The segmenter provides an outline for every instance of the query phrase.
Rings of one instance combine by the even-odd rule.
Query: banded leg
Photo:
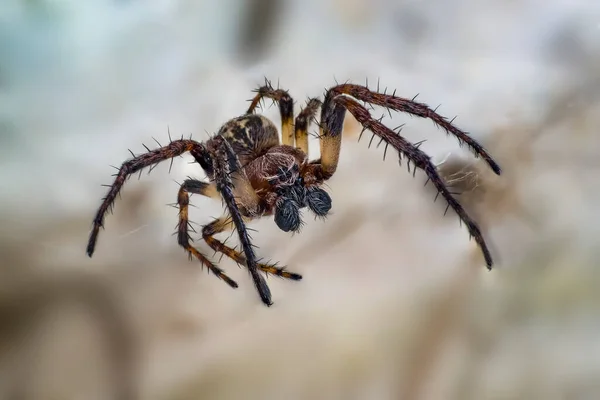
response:
[[[246,260],[244,255],[215,238],[214,235],[235,228],[231,218],[222,217],[217,219],[203,228],[202,234],[205,241],[212,249],[225,255],[239,264],[246,265]],[[302,275],[295,273],[286,271],[285,268],[281,268],[273,265],[258,263],[258,269],[268,274],[279,276],[283,278],[295,280],[302,280]]]
[[[350,112],[364,128],[368,129],[386,143],[398,151],[399,156],[404,156],[417,167],[423,170],[426,174],[428,178],[435,186],[437,190],[465,224],[471,237],[473,237],[481,249],[487,265],[490,270],[493,263],[490,252],[477,224],[466,212],[461,205],[452,195],[437,172],[436,168],[428,155],[384,125],[377,120],[373,119],[368,110],[355,100],[346,96],[339,96],[334,99],[335,109],[342,107]],[[340,112],[338,116],[343,123],[344,112]],[[335,126],[329,128],[333,131],[339,129]],[[341,122],[335,118],[331,120],[335,123]]]
[[[216,136],[210,141],[209,150],[212,157],[214,168],[214,177],[218,191],[223,199],[230,216],[238,234],[239,238],[246,260],[246,265],[253,280],[261,299],[265,305],[270,306],[272,305],[270,290],[263,276],[259,274],[257,261],[247,228],[244,223],[242,214],[239,209],[234,195],[234,187],[231,176],[232,170],[237,171],[241,170],[240,163],[228,142],[221,136]]]
[[[384,94],[372,91],[364,86],[352,84],[341,84],[329,89],[326,94],[322,109],[321,117],[322,123],[329,119],[335,119],[340,110],[336,110],[334,99],[341,95],[348,95],[367,103],[380,106],[390,110],[404,112],[418,117],[430,119],[437,125],[443,128],[446,132],[455,136],[461,144],[466,144],[476,157],[481,157],[497,175],[501,174],[501,169],[491,156],[477,141],[455,126],[449,121],[430,108],[425,104],[399,97],[394,94]],[[323,166],[328,175],[335,172],[339,155],[341,140],[341,136],[334,132],[322,131],[326,128],[321,128],[321,137],[325,139],[321,146]],[[336,122],[332,120],[329,125],[337,130]]]
[[[182,139],[173,141],[166,146],[159,148],[137,156],[123,163],[118,172],[115,179],[95,216],[86,251],[90,258],[94,252],[99,230],[103,226],[105,214],[112,206],[116,197],[129,176],[143,169],[183,154],[189,151],[199,164],[209,172],[212,170],[208,153],[203,145],[193,140],[188,140]]]
[[[315,117],[317,113],[318,109],[321,105],[321,101],[317,98],[313,98],[308,101],[306,106],[300,112],[296,118],[295,123],[295,143],[296,147],[300,148],[304,153],[308,155],[308,127],[310,123]]]
[[[211,188],[210,184],[196,180],[188,179],[180,187],[178,194],[179,215],[178,232],[178,242],[188,253],[190,258],[195,257],[215,275],[224,281],[233,288],[237,288],[238,284],[225,274],[223,270],[219,268],[204,256],[201,252],[191,245],[191,239],[189,233],[190,226],[188,216],[189,194],[201,194],[209,197],[213,197],[215,193]]]
[[[233,193],[242,214],[246,216],[260,215],[262,210],[259,197],[248,178],[244,170],[237,168],[229,174],[233,185]],[[213,182],[207,183],[201,182],[203,186],[201,194],[209,198],[223,200],[223,199],[217,188],[217,185]]]
[[[293,100],[288,91],[281,89],[274,89],[269,81],[265,79],[265,85],[254,91],[257,93],[252,100],[247,112],[247,114],[253,113],[259,103],[264,97],[269,98],[278,103],[282,124],[282,144],[287,145],[294,146],[294,133],[293,128],[294,104]]]

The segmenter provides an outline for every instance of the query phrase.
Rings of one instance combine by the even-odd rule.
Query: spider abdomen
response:
[[[279,145],[279,135],[276,127],[270,120],[263,116],[254,114],[248,114],[230,120],[221,127],[218,134],[227,140],[243,166],[254,159],[261,156],[273,147]]]

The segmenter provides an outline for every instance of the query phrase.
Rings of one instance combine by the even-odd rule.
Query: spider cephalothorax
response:
[[[273,216],[276,225],[285,232],[298,232],[302,225],[302,209],[307,209],[318,217],[326,217],[332,206],[332,199],[321,185],[333,176],[337,168],[341,148],[342,130],[346,110],[350,112],[365,130],[369,130],[383,142],[397,151],[398,156],[422,170],[451,208],[456,212],[480,247],[488,268],[492,267],[492,257],[477,225],[450,192],[437,172],[428,155],[374,118],[361,102],[430,119],[471,149],[475,155],[484,159],[496,174],[500,174],[500,167],[479,143],[423,103],[371,90],[365,86],[350,84],[337,85],[326,91],[323,102],[312,98],[294,120],[294,102],[287,91],[273,88],[268,82],[259,89],[246,113],[225,123],[213,137],[203,143],[188,139],[174,140],[165,146],[134,157],[123,164],[96,215],[87,248],[87,254],[91,257],[106,214],[126,180],[133,173],[188,152],[206,173],[210,182],[188,179],[180,186],[177,199],[179,209],[178,242],[190,256],[196,258],[213,273],[234,288],[239,285],[191,244],[188,215],[189,194],[199,194],[223,200],[228,214],[204,226],[202,230],[203,239],[212,249],[225,255],[248,268],[261,299],[267,306],[272,304],[270,290],[260,272],[271,274],[294,280],[301,280],[302,276],[271,264],[263,264],[258,261],[245,224],[255,218]],[[269,98],[278,103],[282,122],[282,137],[281,141],[276,127],[268,118],[253,113],[262,98]],[[308,127],[320,108],[322,113],[319,121],[320,159],[308,161]],[[241,253],[216,239],[214,235],[231,229],[236,229],[241,245]]]

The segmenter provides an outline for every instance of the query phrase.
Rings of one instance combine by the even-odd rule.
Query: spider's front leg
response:
[[[239,264],[246,265],[246,257],[241,253],[219,241],[213,236],[233,228],[235,227],[231,218],[222,217],[203,227],[202,235],[205,241],[212,249],[225,255]],[[275,265],[258,263],[258,268],[265,273],[275,275],[284,278],[294,280],[302,280],[302,275],[288,271],[284,268],[278,267]]]
[[[444,117],[438,114],[432,109],[425,104],[397,96],[390,94],[374,92],[365,86],[353,84],[342,84],[331,88],[327,92],[325,96],[324,105],[322,109],[322,118],[329,116],[334,117],[334,99],[342,95],[348,95],[367,103],[383,107],[387,109],[407,113],[414,116],[429,119],[442,128],[449,134],[455,136],[461,145],[466,144],[476,157],[481,157],[498,176],[501,172],[501,168],[483,146],[465,132],[458,128]],[[339,153],[339,144],[336,149]]]
[[[129,176],[145,168],[176,157],[188,152],[206,169],[211,170],[210,161],[206,157],[206,152],[202,144],[193,140],[188,140],[182,139],[173,141],[166,146],[153,150],[135,157],[123,163],[118,172],[115,179],[95,216],[86,251],[90,258],[94,252],[100,228],[103,227],[104,219],[106,213],[112,206],[116,197]]]
[[[245,264],[247,267],[262,301],[268,306],[272,305],[270,290],[263,276],[258,273],[258,262],[241,212],[236,201],[235,192],[239,191],[239,187],[234,186],[234,179],[237,179],[238,183],[250,185],[248,181],[243,179],[243,172],[238,159],[228,142],[221,136],[217,136],[208,141],[208,149],[212,157],[214,169],[214,178],[217,189],[224,201],[232,221],[237,231],[243,252],[245,256]]]
[[[337,169],[341,148],[343,124],[346,110],[341,104],[326,102],[322,106],[319,136],[320,140],[320,159],[315,161],[311,162],[311,171],[317,184],[329,179],[333,176]]]
[[[369,130],[387,144],[397,150],[399,156],[404,156],[417,167],[422,169],[444,199],[466,225],[470,235],[474,238],[481,249],[488,268],[491,269],[493,262],[490,252],[477,224],[466,212],[462,206],[452,195],[439,175],[435,166],[431,161],[429,156],[416,146],[412,144],[377,120],[373,119],[368,110],[355,100],[347,96],[339,96],[333,99],[334,104],[326,120],[325,132],[340,133],[346,108],[364,128]]]

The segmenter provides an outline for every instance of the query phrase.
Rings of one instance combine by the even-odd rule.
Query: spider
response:
[[[429,119],[457,138],[460,144],[466,144],[476,157],[481,157],[496,174],[500,175],[501,168],[478,142],[423,103],[389,94],[371,90],[368,86],[348,83],[336,85],[326,90],[322,101],[318,98],[310,98],[294,120],[294,101],[287,90],[275,89],[267,80],[264,85],[258,88],[246,113],[224,123],[215,135],[202,143],[191,139],[171,140],[168,145],[133,157],[122,164],[94,219],[87,247],[88,256],[92,256],[106,212],[110,209],[117,195],[130,175],[157,164],[188,152],[207,174],[209,182],[187,178],[180,186],[177,198],[179,217],[177,232],[178,244],[210,271],[234,289],[239,285],[191,244],[188,210],[190,194],[200,194],[223,202],[227,211],[225,215],[204,226],[202,230],[203,240],[216,252],[220,252],[247,268],[262,302],[269,307],[273,304],[270,290],[261,272],[293,280],[302,280],[301,275],[276,266],[259,262],[245,224],[259,217],[273,216],[276,225],[285,232],[298,232],[302,224],[301,209],[306,208],[318,217],[326,217],[332,206],[332,199],[321,186],[335,174],[341,150],[342,130],[346,111],[350,112],[365,130],[369,130],[383,142],[397,151],[400,163],[403,158],[425,173],[447,203],[447,207],[454,210],[482,251],[488,270],[492,268],[492,257],[478,226],[448,189],[427,154],[372,116],[362,103]],[[320,158],[312,161],[308,159],[308,127],[321,109],[319,122]],[[278,104],[281,120],[281,143],[275,123],[254,111],[263,99],[270,99]],[[215,234],[236,229],[241,245],[241,252],[216,239]]]

